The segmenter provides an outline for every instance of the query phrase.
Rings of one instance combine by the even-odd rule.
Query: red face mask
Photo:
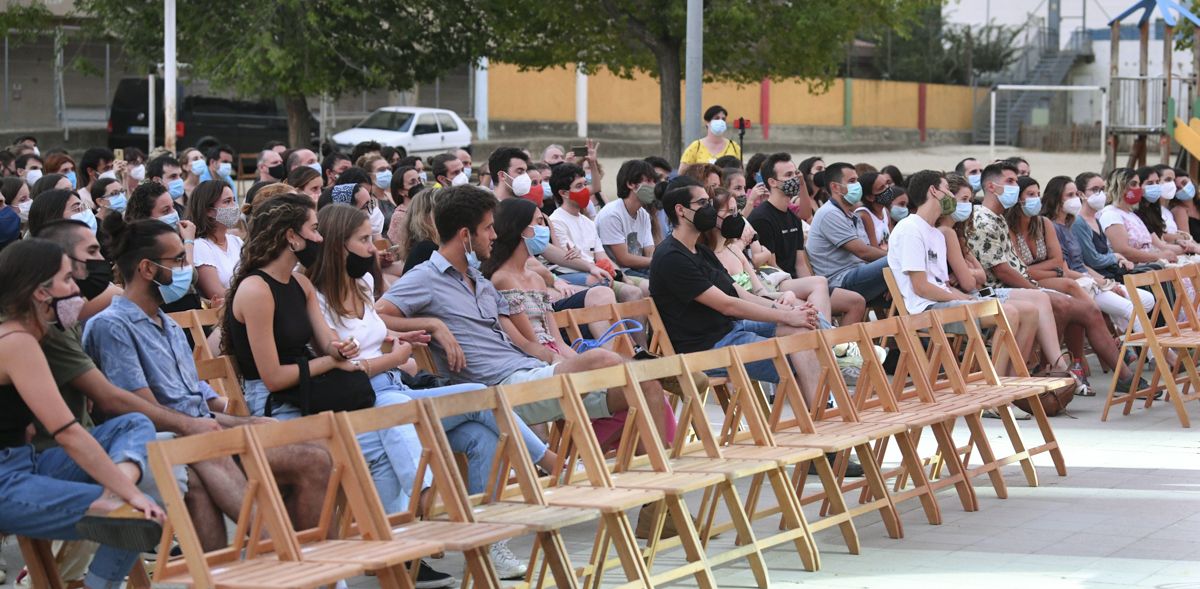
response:
[[[527,194],[522,197],[524,199],[532,202],[540,208],[543,205],[544,197],[542,185],[539,183],[532,186]]]
[[[1125,202],[1130,205],[1137,205],[1142,200],[1143,194],[1143,189],[1139,187],[1137,188],[1131,188],[1126,191],[1123,196]]]
[[[582,209],[586,209],[590,201],[590,196],[591,194],[589,188],[585,186],[585,187],[578,191],[570,191],[568,195],[571,201],[578,205]]]

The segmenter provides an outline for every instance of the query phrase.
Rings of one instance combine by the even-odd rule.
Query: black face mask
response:
[[[285,168],[285,164],[281,162],[281,163],[274,166],[269,167],[267,171],[270,176],[275,179],[281,181],[285,178],[287,173]]]
[[[105,291],[113,283],[113,274],[111,266],[107,261],[102,260],[90,260],[84,261],[88,274],[86,279],[74,279],[82,296],[89,300],[94,299]]]
[[[728,217],[726,217],[722,223],[720,230],[723,237],[729,239],[736,239],[742,236],[745,226],[745,218],[738,214]]]
[[[307,268],[311,266],[316,260],[320,253],[321,243],[310,240],[305,238],[306,247],[302,250],[293,252],[297,258],[300,264]]]
[[[710,204],[695,210],[691,222],[697,230],[703,233],[712,229],[716,226],[717,218],[717,210]]]
[[[352,252],[348,252],[346,262],[347,273],[351,278],[356,280],[361,278],[370,271],[374,264],[376,258],[373,256],[359,256]]]

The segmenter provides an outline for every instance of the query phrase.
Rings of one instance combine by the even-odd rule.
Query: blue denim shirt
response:
[[[161,327],[154,322],[141,308],[122,296],[116,296],[109,307],[89,320],[83,334],[83,348],[94,360],[99,368],[114,385],[128,391],[149,388],[160,405],[192,417],[206,417],[211,414],[206,399],[217,396],[212,388],[198,377],[192,351],[181,327],[161,310],[156,310]]]
[[[1081,249],[1081,255],[1085,265],[1098,271],[1118,263],[1108,244],[1106,236],[1102,233],[1096,233],[1082,217],[1077,215],[1071,229]],[[1099,251],[1102,244],[1104,251]]]

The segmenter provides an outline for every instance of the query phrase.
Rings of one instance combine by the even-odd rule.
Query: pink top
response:
[[[1136,214],[1122,210],[1110,204],[1102,210],[1099,216],[1099,223],[1103,231],[1110,226],[1118,223],[1122,224],[1127,233],[1129,245],[1139,250],[1148,251],[1152,249],[1152,236],[1142,221]]]

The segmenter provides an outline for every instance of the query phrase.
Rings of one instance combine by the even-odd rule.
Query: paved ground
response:
[[[915,503],[902,505],[905,538],[897,540],[888,539],[878,518],[870,515],[856,521],[863,547],[861,555],[849,555],[834,529],[817,534],[823,567],[816,573],[803,572],[794,553],[779,547],[766,553],[773,587],[948,587],[1152,587],[1183,589],[1200,587],[1200,440],[1195,431],[1180,428],[1170,407],[1164,405],[1099,422],[1100,398],[1079,398],[1069,407],[1071,415],[1054,418],[1053,422],[1063,446],[1070,474],[1064,478],[1057,477],[1047,458],[1036,459],[1042,486],[1029,489],[1016,466],[1008,466],[1009,499],[998,500],[986,482],[977,486],[981,510],[964,514],[951,491],[939,494],[944,524],[930,527]],[[732,563],[715,569],[720,587],[754,587],[753,578],[745,563]],[[594,528],[580,526],[567,531],[568,548],[577,561],[585,559],[591,547]],[[11,540],[4,547],[11,583],[22,560]],[[440,570],[461,574],[462,558],[451,555],[434,563]],[[352,588],[378,586],[373,578],[358,578],[349,583]],[[1105,386],[1110,378],[1094,370],[1093,385]],[[519,554],[527,554],[529,542],[514,542],[512,548]],[[728,546],[733,540],[727,535],[714,540],[714,546]],[[659,558],[662,565],[680,561],[670,553]],[[988,420],[989,431],[999,437],[999,422]],[[1034,438],[1030,422],[1023,422],[1027,440]],[[773,526],[765,520],[755,527],[764,532]],[[605,578],[611,586],[621,580],[613,574]],[[711,419],[717,419],[716,406],[709,406]],[[1192,407],[1192,419],[1200,419],[1200,412]]]

